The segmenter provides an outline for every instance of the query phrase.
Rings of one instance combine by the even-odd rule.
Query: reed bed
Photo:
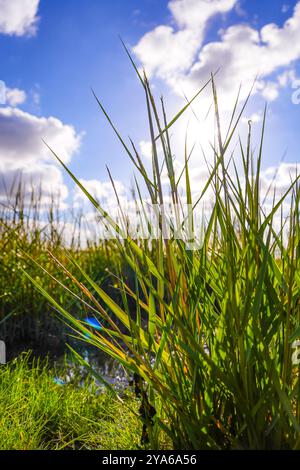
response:
[[[101,324],[101,329],[92,330],[69,309],[67,304],[25,269],[24,274],[52,305],[73,331],[74,335],[119,361],[134,379],[137,394],[141,403],[140,413],[143,424],[142,444],[155,449],[160,448],[163,435],[167,436],[175,449],[300,449],[300,396],[299,367],[292,362],[292,343],[300,335],[299,208],[299,177],[292,181],[286,192],[278,198],[274,197],[269,211],[264,209],[261,191],[261,172],[266,112],[264,118],[258,151],[254,155],[250,125],[246,143],[239,141],[237,131],[247,100],[240,110],[236,101],[226,137],[222,136],[216,85],[213,75],[203,88],[211,86],[216,126],[216,143],[212,148],[213,157],[208,165],[209,176],[197,200],[193,200],[190,177],[189,155],[185,148],[185,168],[181,175],[176,174],[170,140],[170,130],[200,92],[169,122],[163,102],[159,111],[146,76],[140,74],[132,61],[144,92],[152,150],[152,169],[148,172],[135,145],[130,146],[124,141],[98,98],[97,102],[139,175],[136,188],[137,200],[145,207],[145,199],[160,208],[159,218],[160,237],[150,244],[125,234],[126,218],[116,221],[93,197],[52,150],[55,157],[95,207],[117,238],[113,242],[121,259],[125,260],[133,276],[133,286],[128,284],[121,270],[115,270],[116,282],[122,301],[117,301],[71,252],[65,252],[65,262],[55,264],[71,283],[65,286],[77,296],[79,288],[86,305]],[[187,243],[195,242],[178,237],[178,228],[185,230],[187,224],[192,227],[196,208],[208,190],[213,190],[212,210],[206,215],[201,246],[187,250]],[[192,208],[187,219],[179,209],[176,215],[177,219],[169,238],[164,237],[164,201],[167,193],[175,207],[185,204]],[[163,188],[161,177],[162,162],[167,171],[169,185],[168,192]],[[185,194],[180,194],[178,183],[180,177],[185,179]],[[238,151],[232,156],[230,148],[235,139],[238,143]],[[163,150],[163,162],[159,161],[158,143]],[[147,227],[147,209],[140,213]],[[273,220],[281,213],[279,229]],[[238,158],[243,171],[237,170]],[[44,274],[49,268],[49,263],[43,267]],[[283,205],[290,207],[287,215]],[[143,196],[143,188],[147,189],[147,196]],[[51,262],[57,257],[52,253]]]
[[[62,211],[60,201],[50,197],[46,205],[42,206],[43,192],[42,188],[26,187],[21,177],[7,189],[7,196],[0,201],[0,281],[1,285],[0,308],[0,338],[6,342],[9,358],[13,357],[25,347],[35,349],[37,353],[46,354],[62,355],[64,351],[67,331],[57,319],[48,301],[39,295],[22,270],[26,269],[29,274],[43,286],[54,290],[60,299],[72,311],[82,318],[89,313],[86,308],[77,309],[79,302],[54,280],[44,276],[39,266],[41,265],[60,282],[70,286],[66,277],[52,260],[49,253],[56,256],[62,264],[67,262],[63,251],[67,248],[74,258],[80,261],[85,270],[99,282],[103,283],[111,290],[107,267],[119,262],[117,256],[112,253],[113,247],[95,238],[88,239],[84,231],[84,217],[80,211],[71,209]]]

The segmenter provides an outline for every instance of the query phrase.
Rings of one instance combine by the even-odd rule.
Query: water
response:
[[[104,381],[111,385],[116,391],[122,391],[129,387],[131,378],[127,374],[124,368],[116,361],[111,358],[103,357],[103,354],[97,355],[85,349],[81,354],[83,358],[98,376],[104,379]],[[91,373],[85,365],[80,364],[70,356],[65,356],[64,358],[56,363],[57,369],[64,369],[63,373],[58,373],[55,379],[57,382],[61,380],[65,383],[76,383],[80,385],[83,385],[87,378],[91,376]],[[99,379],[95,378],[95,383],[101,392],[106,386]]]

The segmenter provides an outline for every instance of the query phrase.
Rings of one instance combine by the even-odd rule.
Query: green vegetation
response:
[[[46,355],[50,353],[56,356],[62,355],[64,351],[67,331],[53,313],[53,310],[46,299],[38,295],[33,285],[23,273],[21,269],[27,269],[28,274],[43,286],[55,290],[56,296],[67,306],[70,311],[76,311],[82,319],[87,313],[87,308],[61,288],[55,280],[43,275],[38,265],[42,265],[57,281],[66,283],[66,277],[54,263],[49,253],[59,259],[62,264],[66,263],[65,253],[68,224],[59,208],[61,202],[52,200],[47,207],[41,206],[42,194],[42,189],[30,188],[25,188],[23,182],[19,179],[9,189],[7,197],[0,205],[0,282],[1,286],[0,305],[0,338],[6,342],[8,352],[10,357],[28,347],[34,350],[37,354]],[[84,237],[84,227],[82,214],[78,214],[72,218],[72,231],[69,235],[68,249],[72,255],[96,281],[106,286],[107,291],[111,291],[111,282],[107,270],[107,265],[122,263],[110,244],[88,240],[87,246],[82,249],[80,237]],[[26,252],[26,257],[21,255]]]
[[[0,366],[0,450],[85,449],[137,449],[139,444],[141,429],[141,425],[137,413],[138,407],[135,397],[128,392],[122,397],[123,403],[113,397],[108,393],[100,393],[91,381],[79,386],[74,381],[64,385],[55,382],[57,371],[52,370],[45,361],[31,359],[29,355],[23,355],[6,366]],[[60,376],[64,376],[64,371],[60,370]],[[135,413],[129,410],[127,403]]]
[[[239,141],[240,164],[242,171],[237,171],[237,159],[227,158],[241,115],[236,102],[226,137],[222,138],[216,88],[213,77],[211,81],[217,133],[209,179],[204,186],[198,201],[193,201],[190,185],[188,155],[186,150],[184,176],[186,183],[184,199],[180,196],[168,131],[184,110],[167,124],[166,114],[163,106],[161,119],[147,79],[136,70],[145,93],[153,155],[151,174],[147,172],[134,145],[132,152],[122,139],[99,100],[99,105],[143,180],[151,203],[160,205],[160,238],[152,246],[140,240],[135,240],[124,234],[126,215],[122,224],[114,221],[80,183],[54,152],[56,157],[116,233],[127,240],[118,242],[118,249],[135,274],[135,286],[132,290],[119,272],[118,284],[123,298],[122,304],[116,302],[84,269],[72,256],[68,256],[68,262],[86,281],[82,286],[73,278],[74,286],[80,287],[83,294],[104,326],[86,338],[87,325],[79,320],[50,292],[33,279],[34,285],[55,307],[79,337],[118,360],[130,372],[136,374],[141,391],[144,425],[147,430],[152,448],[159,448],[160,432],[166,433],[175,449],[259,449],[300,448],[300,399],[299,368],[293,367],[291,342],[299,333],[300,308],[299,247],[299,179],[294,180],[281,199],[274,198],[269,211],[265,212],[260,191],[260,171],[262,158],[265,115],[256,164],[251,141],[251,129],[245,146]],[[194,209],[188,221],[192,225],[196,205],[210,187],[214,195],[213,207],[206,219],[203,245],[191,252],[176,234],[177,227],[185,228],[187,222],[180,211],[176,214],[179,221],[168,240],[162,236],[164,220],[163,205],[166,193],[170,194],[174,206],[185,202]],[[162,163],[167,168],[169,191],[163,192],[161,178]],[[159,140],[163,150],[163,162],[159,161],[157,145]],[[282,215],[279,229],[275,227],[274,220],[278,213]],[[128,305],[129,298],[135,302],[134,312]],[[289,205],[288,215],[285,221],[284,203]],[[140,212],[147,225],[147,210]],[[137,194],[142,195],[142,187],[137,183]],[[123,327],[115,322],[116,317]]]
[[[113,273],[117,290],[111,290],[93,270],[97,263],[91,262],[89,250],[72,249],[64,252],[50,248],[50,254],[43,250],[33,253],[21,244],[19,231],[6,222],[17,258],[15,265],[10,261],[6,263],[8,271],[15,269],[22,274],[20,283],[30,289],[25,277],[43,296],[45,302],[53,306],[75,337],[121,363],[134,378],[143,430],[138,432],[138,421],[134,421],[121,406],[119,416],[124,412],[124,427],[142,437],[143,444],[153,449],[160,448],[167,439],[175,449],[300,449],[300,396],[299,367],[292,364],[292,341],[300,335],[300,273],[299,178],[293,181],[283,196],[271,198],[271,207],[264,208],[260,176],[262,162],[265,114],[258,153],[254,155],[251,136],[251,124],[245,145],[235,136],[246,102],[239,112],[237,99],[225,138],[222,134],[216,88],[213,77],[206,85],[212,88],[217,133],[208,170],[210,174],[197,199],[193,200],[189,168],[189,154],[186,145],[184,171],[179,176],[175,171],[169,131],[188,106],[184,108],[168,123],[163,103],[161,117],[146,77],[142,77],[136,69],[145,94],[152,148],[152,169],[147,171],[135,146],[130,147],[125,143],[98,99],[98,103],[139,174],[140,182],[136,181],[137,202],[141,204],[141,224],[149,226],[147,203],[159,206],[160,237],[152,243],[130,237],[125,231],[127,219],[116,221],[88,192],[54,152],[55,156],[118,237],[93,249],[93,255],[98,261],[107,249],[114,256],[103,258]],[[51,398],[44,400],[41,392],[37,391],[41,408],[50,407],[48,416],[58,416],[62,432],[46,438],[47,443],[56,441],[59,448],[85,433],[90,437],[79,442],[92,442],[95,436],[101,436],[94,421],[103,429],[102,417],[90,419],[99,397],[81,390],[55,388],[51,383]],[[208,191],[213,194],[211,211],[205,214],[203,243],[195,250],[188,250],[183,237],[177,237],[179,229],[187,234],[187,225],[193,228],[197,208]],[[164,238],[164,203],[167,199],[175,208],[176,223],[171,229],[171,238]],[[88,401],[88,422],[82,415],[74,428],[71,415],[79,408],[84,396]],[[100,330],[91,329],[82,315],[86,310],[102,324]],[[30,426],[32,412],[28,411],[18,428],[26,433],[26,422]],[[163,166],[167,171],[169,188],[163,191],[161,172]],[[77,358],[93,375],[97,374],[77,353]],[[181,209],[186,203],[192,208],[187,219]],[[185,195],[179,193],[179,179],[185,180]],[[238,156],[230,153],[235,139],[238,143]],[[130,443],[125,436],[117,445],[125,448]],[[31,387],[26,387],[16,396],[27,395]],[[13,409],[8,415],[18,420],[20,416]],[[117,393],[107,384],[112,397],[117,400]],[[96,445],[116,445],[113,439]],[[11,371],[3,369],[9,385]],[[163,148],[163,158],[159,158],[158,143]],[[34,251],[39,244],[34,239],[31,245]]]

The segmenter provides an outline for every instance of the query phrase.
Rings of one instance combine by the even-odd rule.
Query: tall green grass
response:
[[[165,194],[162,187],[158,145],[161,144],[169,181],[169,193],[174,204],[187,203],[194,209],[187,220],[179,209],[177,224],[183,228],[194,220],[195,210],[210,187],[213,191],[212,209],[206,219],[202,246],[195,250],[187,250],[184,241],[177,238],[174,229],[169,240],[161,234],[156,243],[149,244],[127,237],[125,241],[115,240],[119,252],[134,273],[134,288],[127,285],[120,272],[115,273],[123,301],[116,302],[70,253],[65,255],[80,277],[84,277],[84,284],[69,275],[75,288],[80,288],[95,315],[103,325],[102,331],[90,333],[86,324],[76,319],[64,304],[39,282],[28,275],[35,286],[57,310],[79,338],[95,346],[117,360],[134,376],[142,403],[141,414],[144,424],[145,440],[151,448],[160,448],[160,433],[166,433],[175,449],[300,449],[300,398],[299,367],[293,367],[291,342],[299,333],[300,310],[299,233],[299,179],[294,180],[284,195],[278,199],[274,198],[272,208],[266,213],[263,207],[260,187],[265,115],[258,154],[254,157],[251,140],[251,126],[245,145],[239,140],[239,157],[243,172],[237,171],[237,159],[229,154],[246,102],[239,113],[235,104],[226,138],[222,138],[216,87],[213,76],[205,86],[212,88],[217,133],[212,165],[208,167],[210,175],[198,200],[193,201],[189,173],[189,155],[185,154],[185,167],[182,175],[176,175],[170,141],[169,130],[190,104],[189,103],[169,122],[164,107],[159,111],[147,79],[136,70],[145,93],[148,122],[152,145],[152,169],[148,173],[135,146],[128,147],[97,97],[98,103],[147,188],[149,200],[161,208],[159,218],[161,230],[164,222],[163,206]],[[54,155],[116,233],[123,235],[123,226],[112,219],[58,157]],[[184,198],[179,192],[178,180],[185,177],[186,187]],[[275,216],[282,213],[280,230],[274,226]],[[283,203],[290,204],[288,218],[284,218]],[[67,277],[70,271],[60,265]],[[148,223],[146,209],[142,215]],[[137,194],[143,193],[138,183]]]
[[[42,188],[26,187],[22,177],[12,183],[11,187],[7,188],[7,195],[0,202],[0,338],[6,341],[8,354],[12,357],[25,346],[45,354],[50,352],[55,355],[63,354],[66,337],[66,331],[54,315],[48,301],[39,296],[32,284],[21,270],[26,268],[28,273],[45,288],[55,289],[56,295],[73,312],[77,311],[81,319],[89,313],[85,307],[78,310],[79,300],[70,295],[56,281],[72,286],[72,282],[68,282],[58,266],[54,264],[49,254],[55,255],[64,265],[67,261],[63,252],[67,248],[93,278],[102,283],[109,289],[113,281],[109,278],[107,267],[120,264],[120,260],[114,252],[112,244],[108,245],[105,241],[90,238],[84,233],[85,221],[83,214],[70,208],[63,211],[61,201],[48,196],[47,204],[41,204],[45,199]],[[41,264],[56,280],[45,277],[40,269]],[[76,294],[81,295],[80,288]]]

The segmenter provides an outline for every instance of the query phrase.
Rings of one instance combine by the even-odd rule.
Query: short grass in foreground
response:
[[[94,385],[86,383],[82,388],[72,384],[61,385],[55,382],[55,372],[48,367],[47,363],[31,359],[29,355],[23,354],[19,358],[0,368],[0,450],[85,449],[137,449],[140,441],[141,427],[139,419],[126,405],[121,403],[108,393],[97,394]],[[127,393],[123,398],[124,403],[129,402],[132,410],[138,410],[138,406],[133,395]]]

